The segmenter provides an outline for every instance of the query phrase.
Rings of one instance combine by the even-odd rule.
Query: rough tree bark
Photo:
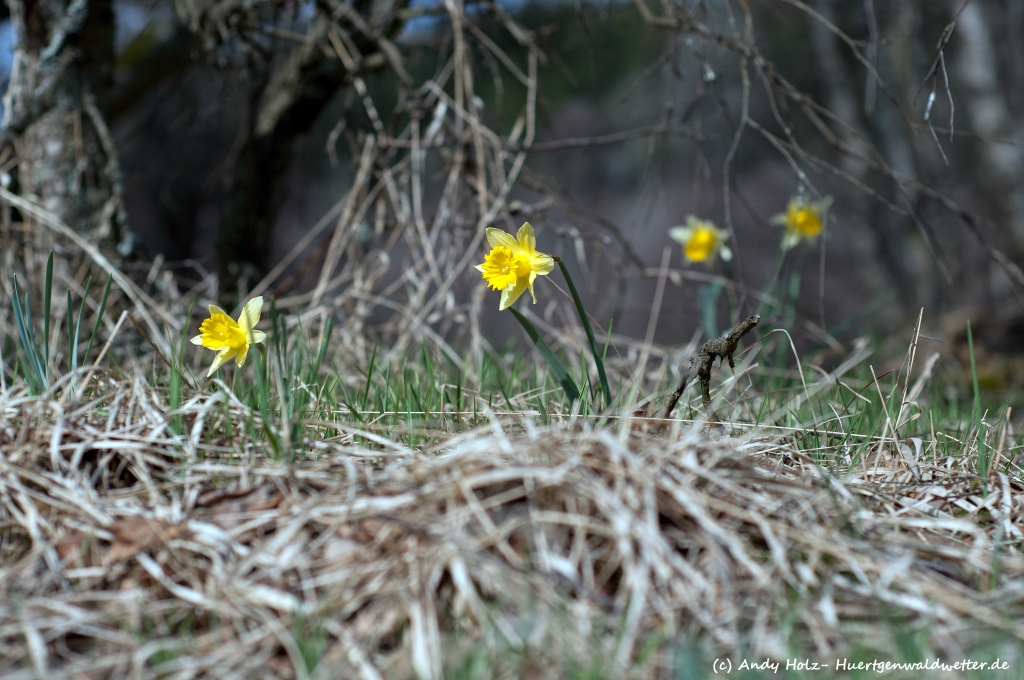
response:
[[[89,231],[94,240],[125,255],[132,250],[121,199],[122,183],[116,154],[101,111],[112,86],[114,61],[114,19],[111,0],[8,0],[16,46],[10,84],[5,100],[3,129],[0,140],[3,149],[13,146],[17,154],[15,188],[21,194],[33,198],[76,230]]]

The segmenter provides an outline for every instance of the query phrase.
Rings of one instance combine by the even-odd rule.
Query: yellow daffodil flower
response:
[[[233,357],[240,368],[245,362],[251,344],[264,342],[267,334],[254,328],[260,319],[263,303],[263,297],[257,297],[248,301],[243,308],[236,323],[223,309],[215,305],[209,305],[210,317],[204,320],[199,329],[201,334],[191,338],[192,344],[219,351],[207,374],[207,378]]]
[[[803,195],[798,195],[789,200],[786,212],[772,216],[770,223],[785,227],[786,231],[782,243],[783,250],[794,247],[802,240],[813,241],[823,230],[827,222],[828,209],[833,200],[830,196],[818,201],[807,201]]]
[[[673,227],[669,231],[669,237],[683,246],[683,254],[689,262],[713,262],[715,256],[719,255],[723,261],[729,261],[732,257],[731,251],[724,243],[729,237],[729,232],[717,228],[713,222],[689,215],[685,225]]]
[[[515,237],[505,231],[495,228],[487,228],[486,237],[492,249],[485,257],[484,263],[476,266],[491,289],[502,291],[499,309],[504,310],[514,304],[522,294],[528,290],[535,304],[534,281],[538,275],[546,275],[551,272],[554,266],[554,258],[536,250],[536,240],[534,231],[530,223],[524,223]]]

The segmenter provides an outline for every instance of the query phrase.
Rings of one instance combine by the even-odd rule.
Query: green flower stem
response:
[[[514,308],[510,307],[508,309],[522,326],[546,361],[568,397],[572,401],[580,400],[580,394],[578,389],[569,373],[558,359],[549,345],[541,336],[535,326]]]
[[[557,263],[567,283],[582,324],[586,332],[598,372],[601,386],[606,406],[610,406],[612,401],[609,385],[602,357],[602,353],[598,351],[595,336],[579,295],[572,279],[566,267],[560,257],[552,257]]]

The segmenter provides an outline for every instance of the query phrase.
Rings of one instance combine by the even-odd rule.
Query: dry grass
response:
[[[0,407],[0,675],[6,678],[195,677],[441,678],[446,677],[670,677],[679,645],[701,642],[707,654],[748,650],[751,656],[831,655],[860,647],[893,658],[902,634],[937,654],[956,657],[998,636],[1024,641],[1024,561],[1018,551],[1024,514],[1024,485],[997,472],[987,488],[951,460],[936,466],[904,444],[894,458],[889,446],[868,443],[876,458],[834,474],[843,452],[830,463],[812,459],[781,438],[755,431],[726,433],[679,421],[654,435],[637,422],[593,427],[584,420],[537,427],[527,419],[499,419],[418,450],[353,427],[315,445],[315,456],[289,464],[274,460],[242,437],[207,440],[199,435],[217,420],[258,418],[220,392],[197,395],[178,412],[191,426],[188,435],[172,435],[162,395],[144,383],[101,378],[93,399],[81,405],[7,391]]]

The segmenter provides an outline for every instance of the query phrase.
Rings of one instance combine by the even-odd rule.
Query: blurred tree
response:
[[[311,127],[340,88],[348,82],[362,83],[360,74],[387,66],[404,77],[400,54],[390,40],[402,24],[397,15],[407,0],[365,0],[349,4],[334,0],[299,6],[289,2],[256,4],[242,0],[223,2],[179,2],[179,15],[200,40],[207,53],[218,58],[240,78],[246,105],[242,125],[233,143],[230,173],[217,235],[217,252],[222,266],[232,262],[248,263],[260,271],[267,270],[271,233],[282,198],[279,183],[291,160],[294,141]]]
[[[210,92],[191,92],[182,109],[241,104],[226,161],[201,153],[190,165],[223,162],[224,188],[216,244],[222,273],[235,270],[233,263],[247,263],[261,272],[266,269],[271,230],[281,199],[278,184],[290,161],[294,140],[313,125],[338,90],[369,70],[391,67],[407,82],[400,54],[389,39],[402,26],[397,14],[405,0],[369,0],[348,5],[335,0],[319,3],[226,1],[175,3],[180,23],[161,40],[148,34],[141,54],[130,54],[129,76],[115,84],[114,15],[111,0],[9,0],[17,49],[6,104],[2,146],[14,145],[18,160],[16,176],[18,192],[31,196],[74,228],[94,231],[92,236],[120,245],[121,255],[131,252],[119,162],[105,120],[140,114],[138,109],[158,105],[150,96],[160,85],[205,62],[232,85],[210,101]]]
[[[101,110],[109,96],[113,79],[114,57],[114,24],[111,0],[9,0],[15,47],[14,60],[4,108],[4,129],[0,137],[6,155],[12,143],[18,157],[18,191],[36,198],[47,209],[78,230],[94,229],[93,238],[108,244],[121,243],[123,252],[130,248],[124,228],[125,213],[121,199],[122,187],[118,159]]]

